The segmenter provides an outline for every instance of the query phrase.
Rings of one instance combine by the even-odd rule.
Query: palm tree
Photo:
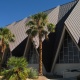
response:
[[[30,17],[32,19],[25,25],[30,28],[25,32],[29,35],[30,35],[30,36],[33,41],[33,37],[38,36],[39,38],[39,75],[43,75],[42,68],[42,38],[44,35],[47,40],[48,38],[49,31],[50,32],[54,32],[55,31],[55,27],[52,23],[48,23],[47,16],[47,14],[43,13],[40,13],[36,14]]]
[[[14,36],[8,28],[0,28],[0,68],[1,70],[1,66],[5,52],[6,48],[10,47],[9,46],[9,42],[11,41],[14,41]]]

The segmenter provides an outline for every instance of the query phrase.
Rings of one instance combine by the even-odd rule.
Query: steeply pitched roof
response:
[[[65,22],[65,24],[67,28],[73,37],[77,44],[79,43],[80,36],[80,0],[79,1],[79,2],[78,2],[73,10]]]
[[[74,5],[77,1],[73,1],[71,2],[70,2],[66,4],[61,5],[59,9],[58,18],[58,23],[65,15]]]
[[[48,20],[50,23],[54,23],[56,25],[58,21],[59,8],[59,6],[57,7],[48,14]]]
[[[28,18],[26,18],[20,21],[16,22],[15,22],[7,26],[7,29],[8,27],[15,36],[15,41],[14,42],[10,42],[10,49],[11,51],[17,47],[27,36],[26,32],[25,34],[26,30],[26,25],[25,25],[28,20]]]
[[[27,36],[25,33],[26,31],[25,26],[26,22],[30,19],[26,18],[22,20],[17,22],[13,22],[13,23],[7,26],[7,29],[8,27],[15,36],[15,42],[14,43],[10,43],[10,47],[11,51],[21,43]],[[69,3],[56,7],[57,8],[53,8],[49,10],[48,10],[44,12],[48,14],[48,20],[50,23],[54,23],[56,25],[62,18],[71,8],[76,2],[77,1],[74,1]],[[38,43],[38,42],[37,41],[37,43]]]
[[[66,27],[64,24],[68,20],[69,17],[71,18],[71,20],[75,20],[74,16],[70,17],[70,15],[72,15],[73,11],[75,11],[75,9],[77,5],[78,4],[80,5],[79,1],[79,2],[74,4],[73,7],[68,11],[68,13],[62,18],[58,24],[57,27],[60,27],[60,28],[57,29],[57,36],[61,35],[60,39],[59,37],[56,37],[57,39],[55,40],[56,42],[55,43],[56,44],[54,50],[55,51],[55,57],[53,59],[52,71],[53,71],[56,62],[56,60],[59,53],[59,50],[62,42],[62,36],[64,35],[64,32],[65,32],[65,28],[68,29],[69,32],[71,34],[70,36],[72,35],[72,36],[75,36],[71,33],[73,31],[69,30],[70,28],[73,29],[73,30],[76,29],[76,31],[78,30],[78,31],[80,31],[80,26],[78,25],[78,27],[75,28],[76,27],[71,25],[69,26],[68,24]],[[63,26],[64,29],[61,30],[60,28],[62,28],[60,26]],[[78,45],[80,46],[80,41],[78,41]],[[70,21],[68,22],[70,24],[71,23],[72,24],[72,21],[71,22]],[[60,33],[60,31],[62,32],[63,31],[63,33]],[[57,45],[57,49],[56,49],[56,45]],[[78,24],[75,22],[76,25]],[[58,29],[60,29],[59,31]],[[78,35],[80,34],[78,33]],[[77,16],[77,15],[74,15]],[[67,27],[68,26],[68,28]],[[78,8],[78,7],[77,7]],[[74,27],[74,28],[73,27]],[[69,29],[68,29],[69,28]],[[77,28],[77,29],[76,28]],[[76,32],[75,32],[76,33]],[[73,37],[74,38],[74,37]],[[80,38],[80,37],[79,38]],[[75,39],[74,39],[75,40]],[[58,42],[59,42],[59,43]],[[57,44],[58,43],[58,44]],[[55,50],[56,49],[56,50]]]
[[[51,68],[53,62],[54,61],[54,59],[58,46],[59,45],[60,37],[61,37],[62,31],[64,26],[64,23],[67,17],[69,16],[69,15],[75,6],[76,4],[76,1],[70,2],[69,5],[68,4],[62,5],[61,6],[58,6],[58,8],[59,10],[58,10],[55,12],[55,15],[57,15],[57,13],[56,12],[58,12],[59,19],[58,17],[56,18],[58,20],[56,25],[56,30],[55,33],[52,34],[49,34],[49,41],[47,42],[45,41],[43,42],[43,62],[46,69],[49,72]],[[50,16],[52,16],[52,18],[54,19],[54,15],[51,14]],[[61,12],[64,11],[64,13]],[[68,9],[66,9],[68,7]],[[59,14],[59,13],[61,13]],[[66,6],[66,7],[65,6]],[[68,6],[69,6],[69,7]],[[65,8],[64,7],[65,7]],[[45,65],[46,65],[46,66]]]
[[[78,1],[72,1],[72,2],[62,5],[52,9],[46,11],[44,12],[48,14],[48,20],[49,22],[54,24],[57,25],[56,29],[57,29],[55,33],[56,35],[56,37],[54,39],[50,40],[50,41],[46,49],[49,49],[50,47],[50,53],[45,51],[44,49],[44,56],[43,54],[44,60],[43,58],[43,63],[46,63],[43,65],[47,68],[46,69],[48,68],[48,71],[50,71],[52,65],[50,64],[52,64],[53,56],[53,48],[55,50],[54,53],[55,53],[54,56],[56,53],[57,46],[54,46],[57,44],[58,45],[62,30],[64,23],[64,22],[66,19],[67,18],[64,19],[64,18],[66,15],[68,13],[67,17],[68,17],[70,13],[69,13],[67,12],[72,11],[73,7],[76,3]],[[25,33],[28,28],[29,27],[25,28],[25,24],[29,21],[29,18],[26,18],[18,22],[15,22],[7,26],[7,29],[8,27],[15,36],[15,42],[14,43],[10,43],[10,48],[12,52],[25,38],[26,40],[27,34]],[[38,41],[38,38],[37,37],[35,38],[37,47],[37,49],[39,45]],[[55,40],[56,44],[55,45],[51,44],[54,43]],[[53,35],[52,38],[54,37]],[[64,21],[62,21],[63,19]],[[48,66],[45,66],[46,65]]]

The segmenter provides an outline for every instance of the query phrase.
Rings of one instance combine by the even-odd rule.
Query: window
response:
[[[64,48],[64,55],[68,55],[68,48]]]
[[[67,47],[67,40],[68,39],[64,40],[64,47]]]
[[[73,63],[73,60],[69,60],[69,63]]]
[[[59,57],[58,61],[59,59],[58,63],[80,63],[80,52],[77,48],[72,40],[67,32],[66,32],[62,46],[59,54]]]
[[[78,56],[74,56],[74,63],[79,63],[79,59]]]
[[[73,51],[73,48],[71,44],[68,44],[69,51]]]
[[[69,60],[72,59],[73,61],[73,52],[69,52]]]
[[[30,64],[34,64],[38,63],[38,58],[39,60],[38,54],[37,54],[35,49],[33,45],[31,45],[31,47],[27,56],[28,63]]]
[[[64,56],[64,63],[68,63],[68,56]]]
[[[73,47],[74,55],[78,55],[78,51],[77,47]]]

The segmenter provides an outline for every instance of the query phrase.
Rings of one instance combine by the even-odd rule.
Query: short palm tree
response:
[[[28,71],[29,69],[27,67],[28,64],[25,58],[21,57],[12,57],[8,59],[7,66],[11,68],[10,69],[2,71],[3,79],[2,80],[6,79],[7,80],[26,80],[26,79],[28,76]]]
[[[9,48],[9,42],[14,40],[14,36],[8,28],[0,28],[0,67],[1,69],[1,65],[5,51],[8,46]]]
[[[44,35],[47,40],[48,38],[48,33],[50,32],[54,32],[55,31],[55,27],[52,23],[48,23],[47,16],[47,14],[43,13],[40,13],[36,14],[32,16],[31,15],[31,20],[28,22],[26,26],[30,28],[25,32],[29,35],[30,35],[31,39],[33,40],[34,37],[37,36],[39,37],[39,75],[43,75],[42,68],[42,38]]]

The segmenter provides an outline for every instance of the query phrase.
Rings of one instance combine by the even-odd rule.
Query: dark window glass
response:
[[[73,59],[73,55],[69,55],[69,59]]]
[[[63,56],[63,52],[60,52],[60,56]]]
[[[73,43],[74,48],[75,46],[74,41]]]
[[[69,42],[68,47],[72,47],[72,43],[70,43]]]
[[[73,63],[73,60],[69,60],[69,63]]]
[[[73,47],[74,53],[74,55],[78,55],[78,51],[77,47]]]
[[[29,53],[27,55],[27,60],[29,64],[33,63],[35,63],[33,64],[38,63],[38,55],[37,55],[34,47],[33,46],[32,44],[29,51]]]
[[[64,48],[64,55],[68,55],[68,48]]]
[[[56,63],[59,63],[59,56],[58,58]]]
[[[63,60],[63,55],[60,55],[60,60]],[[60,54],[62,54],[61,52]]]
[[[69,46],[69,51],[73,51],[73,47],[71,46]]]
[[[80,61],[80,52],[77,48],[73,41],[67,32],[65,34],[64,40],[62,44],[62,46],[60,50],[60,52],[59,59],[58,59],[60,63],[79,63]]]
[[[67,47],[67,40],[64,40],[64,47]]]
[[[74,63],[79,63],[79,59],[78,56],[74,56]]]
[[[67,34],[66,32],[64,40],[65,39],[67,39]]]
[[[69,52],[69,56],[73,56],[73,52]]]
[[[72,43],[72,41],[69,35],[68,37],[68,43]]]
[[[60,51],[61,53],[63,50],[63,44]]]
[[[64,56],[64,63],[68,63],[68,56]]]

